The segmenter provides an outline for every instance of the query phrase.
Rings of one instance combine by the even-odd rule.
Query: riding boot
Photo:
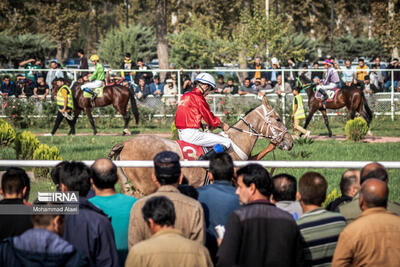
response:
[[[224,146],[219,144],[217,145],[216,145],[209,151],[205,154],[199,157],[199,160],[208,160],[214,157],[214,156],[227,150],[228,149]]]
[[[91,102],[94,102],[97,96],[97,94],[92,90],[88,88],[84,88],[84,91],[92,95],[91,100]]]
[[[319,91],[323,96],[323,101],[322,99],[323,103],[323,108],[326,109],[326,101],[328,98],[328,96],[324,89],[319,89]]]

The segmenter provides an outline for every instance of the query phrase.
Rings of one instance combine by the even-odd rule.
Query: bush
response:
[[[170,127],[172,135],[171,139],[174,140],[179,140],[178,131],[175,125],[175,122],[173,122]]]
[[[16,137],[16,133],[14,129],[5,121],[1,119],[0,120],[0,147],[4,146],[8,146],[12,144],[14,141]]]
[[[62,160],[58,148],[54,146],[52,147],[47,146],[49,145],[44,144],[40,144],[35,150],[33,154],[33,159],[36,160]],[[37,178],[50,178],[50,168],[34,168],[33,171],[36,179]]]
[[[336,187],[335,189],[332,190],[326,197],[326,199],[322,205],[322,207],[325,207],[331,202],[337,198],[341,196],[341,193],[337,191]]]
[[[35,107],[34,103],[32,99],[30,99],[26,101],[22,101],[19,99],[9,99],[6,104],[5,113],[10,119],[14,127],[23,129],[33,125],[33,120],[32,120],[27,116],[30,115],[35,115],[36,113]]]
[[[346,124],[345,128],[346,138],[347,140],[358,141],[362,140],[366,135],[368,131],[368,127],[367,123],[364,119],[360,118],[356,118],[352,120],[349,120]]]
[[[28,160],[29,160],[33,159],[33,155],[35,150],[39,147],[39,142],[35,135],[30,132],[26,131],[22,131],[24,132],[17,134],[14,144],[16,145],[14,147],[16,151],[16,155],[17,159]]]

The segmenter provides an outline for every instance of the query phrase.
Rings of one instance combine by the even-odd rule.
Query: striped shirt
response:
[[[323,208],[319,208],[305,213],[297,220],[297,224],[299,225],[300,231],[306,243],[306,247],[304,251],[305,260],[313,266],[331,266],[332,258],[335,250],[339,235],[346,225],[345,218],[339,213],[327,211]]]

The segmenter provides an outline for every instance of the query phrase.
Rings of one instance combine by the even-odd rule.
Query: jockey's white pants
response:
[[[83,90],[85,88],[93,89],[97,88],[102,87],[103,83],[102,81],[98,80],[94,80],[94,81],[86,83],[82,85],[81,86],[81,90]]]
[[[212,133],[207,132],[203,132],[198,129],[191,128],[187,128],[185,129],[178,129],[178,131],[179,139],[184,141],[195,145],[209,147],[214,146],[218,144],[220,144],[228,148],[231,146],[231,140],[228,138]]]
[[[330,83],[326,85],[319,85],[318,84],[317,89],[322,89],[326,90],[336,88],[339,86],[335,83]]]

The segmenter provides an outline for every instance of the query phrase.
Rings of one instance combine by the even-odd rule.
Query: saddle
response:
[[[176,141],[180,148],[183,156],[184,160],[196,160],[201,156],[208,152],[208,151],[212,149],[212,147],[202,147],[197,145],[191,144],[181,140],[176,140]]]
[[[92,90],[97,94],[97,98],[99,98],[103,97],[103,91],[104,87],[103,86],[98,88],[92,89],[90,90]],[[93,96],[89,93],[84,91],[83,94],[84,98],[90,98]]]
[[[335,101],[338,93],[339,93],[340,89],[338,88],[334,88],[332,89],[327,89],[325,90],[328,96],[328,100],[327,98],[326,102],[331,102]],[[322,101],[324,97],[319,91],[320,90],[316,90],[315,95],[316,98]]]

